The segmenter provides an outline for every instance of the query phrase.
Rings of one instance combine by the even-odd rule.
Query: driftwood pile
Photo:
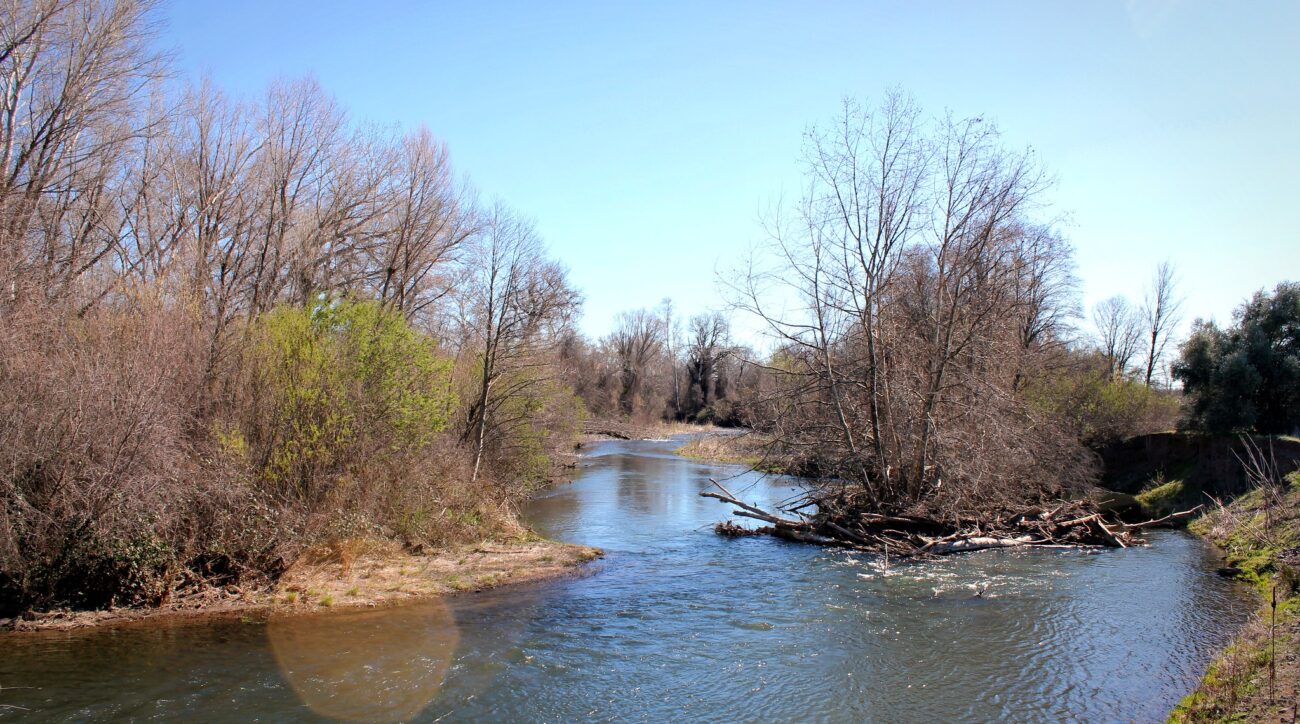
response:
[[[726,521],[716,524],[715,533],[730,536],[769,534],[789,540],[826,545],[838,545],[880,552],[899,557],[921,557],[996,548],[1028,546],[1063,548],[1127,547],[1142,543],[1141,530],[1172,525],[1199,512],[1203,506],[1140,523],[1128,523],[1103,515],[1084,501],[1063,501],[1051,506],[1037,506],[1015,511],[1003,511],[970,520],[943,521],[921,516],[876,514],[837,504],[834,498],[806,499],[775,514],[744,502],[720,483],[710,479],[717,491],[704,491],[699,494],[732,505],[736,516],[758,520],[769,525],[751,529]],[[818,511],[810,516],[800,512],[816,505]]]

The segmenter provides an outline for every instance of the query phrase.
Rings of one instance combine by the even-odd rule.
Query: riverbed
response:
[[[0,636],[0,720],[199,719],[206,721],[315,721],[324,719],[450,721],[1063,721],[1158,721],[1193,686],[1214,654],[1255,607],[1241,586],[1215,575],[1216,561],[1206,543],[1183,532],[1153,532],[1150,546],[1095,552],[1049,550],[987,551],[925,563],[886,566],[876,557],[759,537],[727,539],[711,532],[728,508],[697,494],[713,476],[746,499],[768,508],[795,494],[794,481],[674,456],[680,440],[599,442],[590,448],[574,481],[546,491],[525,510],[530,524],[545,537],[604,548],[607,557],[572,578],[391,608],[264,620],[148,623],[111,629]]]

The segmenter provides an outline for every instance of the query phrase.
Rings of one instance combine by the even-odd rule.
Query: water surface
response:
[[[715,476],[748,500],[770,506],[794,493],[790,481],[675,457],[673,441],[601,442],[591,450],[577,479],[536,499],[526,512],[531,523],[547,537],[603,547],[608,555],[586,576],[397,608],[246,623],[169,623],[96,631],[0,637],[0,718],[83,720],[110,718],[293,721],[395,719],[426,721],[1063,721],[1156,721],[1193,686],[1213,654],[1253,607],[1240,588],[1214,575],[1215,560],[1202,541],[1182,533],[1156,533],[1151,546],[1091,554],[1071,551],[993,551],[886,569],[873,557],[762,538],[724,539],[710,531],[726,507],[696,494]]]

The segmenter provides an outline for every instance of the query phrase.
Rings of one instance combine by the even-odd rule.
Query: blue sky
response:
[[[808,125],[833,115],[844,95],[871,100],[898,85],[936,115],[946,110],[996,119],[1010,145],[1032,146],[1058,181],[1049,198],[1075,248],[1086,305],[1120,292],[1136,299],[1159,260],[1172,259],[1179,270],[1187,315],[1225,320],[1244,296],[1285,279],[1300,279],[1300,241],[1291,217],[1300,198],[1300,3],[1139,0],[1108,2],[543,2],[234,2],[175,2],[165,5],[161,44],[175,50],[184,77],[206,75],[237,95],[257,96],[272,78],[313,75],[359,119],[409,129],[423,123],[449,144],[455,165],[487,196],[499,196],[530,217],[587,297],[583,330],[602,335],[618,310],[652,305],[670,295],[685,314],[722,306],[715,276],[762,236],[759,213],[783,193],[797,195],[800,136]]]

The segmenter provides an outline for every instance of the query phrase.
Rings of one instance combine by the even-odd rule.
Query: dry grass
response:
[[[662,421],[652,425],[651,430],[659,437],[667,437],[679,434],[702,433],[714,433],[724,429],[711,424],[704,424],[675,421]]]
[[[733,434],[707,434],[693,439],[677,449],[675,453],[691,459],[744,465],[752,468],[774,472],[779,472],[779,467],[775,461],[770,459],[768,453],[771,443],[769,438],[753,433]]]

